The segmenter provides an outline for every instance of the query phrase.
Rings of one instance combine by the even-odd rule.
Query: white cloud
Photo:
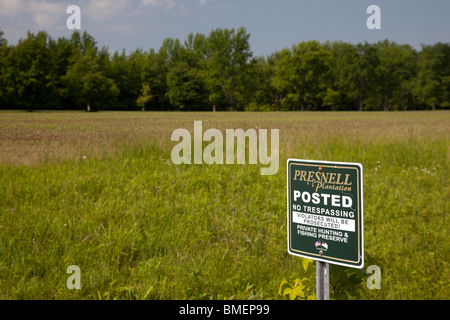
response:
[[[42,29],[46,29],[53,28],[60,20],[61,14],[63,14],[67,8],[64,4],[52,2],[31,0],[33,1],[27,1],[27,5],[23,9],[27,11],[32,14],[34,22],[38,28]]]
[[[9,14],[14,13],[18,11],[22,5],[22,1],[20,0],[0,0],[0,12],[4,14]]]
[[[140,0],[129,1],[125,0],[87,0],[75,1],[67,0],[63,1],[43,0],[0,0],[0,16],[5,23],[17,25],[26,23],[30,28],[48,29],[65,27],[65,22],[68,16],[66,11],[67,7],[75,3],[81,7],[82,19],[85,15],[87,19],[94,22],[103,22],[106,20],[117,17],[136,5]]]
[[[81,0],[76,1],[70,0],[61,1],[47,0],[0,0],[0,17],[9,18],[15,17],[14,19],[20,15],[20,20],[29,19],[31,14],[31,20],[35,22],[36,26],[41,27],[50,26],[54,24],[57,19],[61,20],[66,13],[67,7],[72,4],[76,4],[80,6],[82,15],[86,15],[88,19],[94,22],[103,22],[124,14],[135,14],[140,12],[146,7],[159,7],[167,10],[177,8],[185,8],[185,3],[180,0]],[[211,0],[197,0],[201,6]]]
[[[9,20],[14,22],[14,24],[23,23],[28,20],[34,22],[36,28],[45,29],[54,27],[57,22],[61,19],[61,14],[65,12],[66,6],[60,2],[52,2],[45,0],[32,0],[28,1],[16,0],[0,0],[0,15],[4,21],[8,21]]]
[[[159,7],[167,10],[182,6],[182,4],[177,0],[116,0],[112,1],[108,0],[84,0],[79,4],[82,10],[92,22],[103,22],[107,20],[113,19],[121,15],[133,16],[141,13],[144,7]]]
[[[170,9],[176,6],[176,4],[175,0],[141,0],[141,3],[144,5],[148,5],[156,7],[165,7],[166,9]]]
[[[112,1],[108,0],[89,0],[80,5],[83,14],[84,12],[92,21],[101,22],[115,17],[127,11],[127,9],[133,5],[133,1],[121,0],[116,0]]]
[[[177,10],[181,12],[185,12],[187,6],[186,2],[179,0],[79,0],[64,0],[60,1],[54,0],[0,0],[0,13],[1,29],[9,31],[9,34],[24,34],[28,30],[32,31],[45,30],[51,33],[56,31],[63,32],[66,28],[66,23],[68,16],[66,11],[69,6],[73,4],[78,5],[81,9],[82,26],[90,30],[94,30],[98,27],[105,29],[110,28],[114,28],[122,30],[132,30],[136,29],[135,22],[137,18],[142,19],[142,15],[158,10]],[[204,5],[212,0],[195,0],[190,4]]]

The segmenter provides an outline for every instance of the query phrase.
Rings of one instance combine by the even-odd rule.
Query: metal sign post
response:
[[[324,262],[316,261],[316,300],[329,300],[329,264]]]

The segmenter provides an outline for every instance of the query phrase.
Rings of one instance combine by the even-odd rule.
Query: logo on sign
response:
[[[316,240],[315,245],[316,250],[327,251],[328,247],[328,244],[326,242],[322,241],[317,241]]]

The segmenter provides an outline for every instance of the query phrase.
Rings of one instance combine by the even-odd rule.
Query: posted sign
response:
[[[287,222],[288,250],[290,254],[329,263],[356,268],[363,268],[364,262],[363,229],[363,202],[362,165],[357,163],[347,163],[288,159],[287,164]]]

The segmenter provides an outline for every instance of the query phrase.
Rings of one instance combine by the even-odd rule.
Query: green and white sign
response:
[[[288,159],[287,164],[287,224],[288,250],[290,254],[328,263],[357,268],[363,268],[364,262],[363,223],[363,194],[362,165],[357,163],[332,162]]]

